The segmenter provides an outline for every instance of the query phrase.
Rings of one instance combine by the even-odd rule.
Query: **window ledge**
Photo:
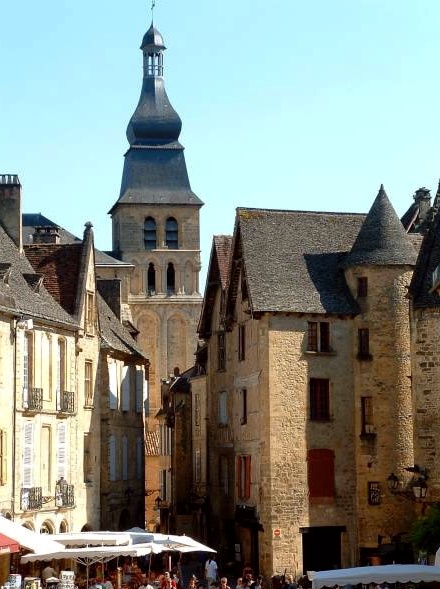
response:
[[[374,357],[370,354],[357,354],[357,359],[361,361],[371,361],[373,358]]]
[[[228,426],[228,424],[226,423],[218,423],[218,427],[221,428],[227,428]]]
[[[337,354],[335,350],[324,351],[312,350],[307,350],[306,349],[305,354],[309,355],[326,356],[336,356],[336,354]]]
[[[330,417],[324,418],[314,418],[311,417],[310,416],[309,421],[313,422],[324,423],[329,423],[333,421],[334,420]]]
[[[359,435],[361,440],[367,440],[371,441],[376,439],[377,435],[377,433],[375,432],[364,432]]]

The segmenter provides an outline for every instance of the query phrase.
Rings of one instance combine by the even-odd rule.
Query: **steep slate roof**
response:
[[[100,330],[103,346],[125,354],[133,355],[140,359],[145,359],[138,345],[127,329],[117,318],[99,293],[97,293],[97,305],[98,309]]]
[[[81,242],[73,244],[49,244],[27,245],[24,247],[25,253],[35,271],[45,276],[45,284],[47,288],[56,301],[72,316],[75,312],[75,306],[79,274],[83,244]]]
[[[232,249],[233,236],[223,235],[219,235],[213,237],[209,264],[202,309],[199,322],[198,331],[202,336],[207,335],[210,331],[212,312],[218,289],[226,290],[227,286],[229,265]]]
[[[377,196],[348,255],[344,261],[344,267],[359,265],[414,265],[417,257],[416,250],[407,235],[403,226],[390,202],[382,184]]]
[[[345,254],[351,248],[366,216],[361,214],[238,208],[234,240],[239,240],[247,279],[250,304],[253,312],[278,311],[285,312],[351,314],[358,312],[358,308],[346,285],[341,265]]]
[[[409,291],[412,298],[414,307],[418,308],[435,307],[440,307],[440,296],[435,292],[431,292],[433,284],[432,276],[434,271],[440,264],[440,185],[433,206],[434,217],[427,227],[420,250]]]
[[[0,225],[0,236],[1,266],[2,270],[0,280],[0,306],[3,310],[56,322],[74,328],[78,326],[76,322],[54,299],[45,287],[44,279],[41,286],[39,280],[40,276],[36,274],[27,258],[19,253],[16,246]]]

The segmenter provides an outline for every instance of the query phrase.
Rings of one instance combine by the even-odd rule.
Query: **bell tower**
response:
[[[143,55],[143,81],[138,104],[128,124],[126,135],[129,143],[125,158],[119,197],[109,212],[112,218],[113,255],[134,266],[128,290],[128,300],[134,325],[139,331],[138,342],[151,363],[148,415],[146,421],[147,435],[158,438],[159,423],[156,416],[161,407],[161,381],[172,375],[177,367],[182,371],[193,365],[197,341],[197,326],[202,300],[199,287],[200,256],[199,212],[203,203],[191,189],[185,162],[184,149],[179,140],[182,123],[179,116],[170,103],[164,85],[164,39],[152,23],[142,40],[141,48]],[[153,489],[165,485],[151,473],[152,458],[147,457],[147,479],[147,485]]]

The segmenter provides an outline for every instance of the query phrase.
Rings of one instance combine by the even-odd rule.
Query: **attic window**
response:
[[[7,284],[9,283],[9,279],[11,272],[11,264],[9,263],[0,263],[0,277],[6,285]]]
[[[366,277],[358,277],[357,282],[357,296],[360,298],[366,297],[368,294],[368,278]]]

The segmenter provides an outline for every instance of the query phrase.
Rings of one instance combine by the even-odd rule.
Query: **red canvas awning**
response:
[[[20,548],[19,544],[12,539],[0,533],[0,554],[17,552],[21,549]]]

